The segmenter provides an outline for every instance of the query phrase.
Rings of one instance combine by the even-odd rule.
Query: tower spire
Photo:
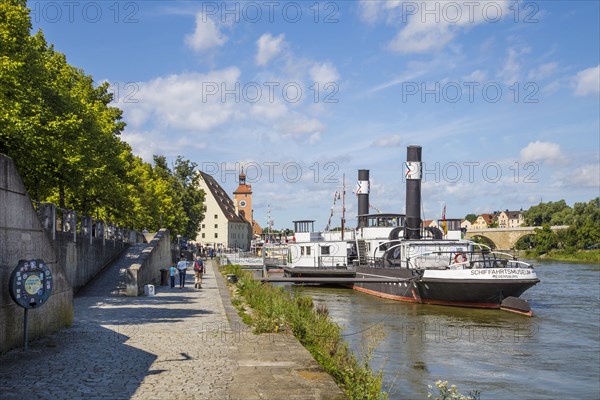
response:
[[[239,184],[241,185],[245,185],[246,183],[246,174],[245,176],[243,165],[241,168],[241,171],[239,175]]]

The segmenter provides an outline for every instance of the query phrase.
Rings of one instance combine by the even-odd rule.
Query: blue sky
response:
[[[122,137],[148,162],[155,153],[173,159],[180,153],[214,176],[231,193],[236,186],[236,171],[245,164],[254,190],[254,218],[264,226],[269,203],[276,228],[290,227],[293,219],[315,219],[321,229],[327,222],[334,194],[346,174],[348,217],[352,225],[356,210],[354,190],[358,168],[371,170],[371,204],[379,210],[404,213],[404,185],[402,167],[408,144],[422,145],[426,172],[423,188],[423,219],[439,218],[443,202],[449,218],[502,209],[523,209],[544,200],[588,201],[600,192],[600,1],[532,1],[417,2],[387,1],[232,2],[168,1],[49,2],[29,1],[34,29],[42,28],[49,42],[98,81],[111,81],[128,125]],[[339,202],[333,224],[340,214]]]

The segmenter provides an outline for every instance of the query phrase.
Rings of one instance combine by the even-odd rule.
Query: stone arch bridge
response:
[[[481,237],[493,248],[499,250],[506,250],[513,249],[519,239],[525,236],[535,234],[535,229],[541,227],[516,227],[512,228],[490,228],[466,231],[465,239],[472,239],[476,237]],[[570,226],[551,226],[551,229],[555,231],[565,229],[566,229]]]

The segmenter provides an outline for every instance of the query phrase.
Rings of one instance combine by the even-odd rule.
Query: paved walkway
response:
[[[72,327],[31,343],[29,352],[14,350],[0,357],[0,399],[7,399],[255,399],[328,399],[344,397],[329,375],[325,374],[306,350],[292,337],[281,335],[252,335],[240,321],[229,301],[229,293],[214,265],[208,261],[203,289],[193,289],[193,274],[188,271],[185,289],[160,287],[155,297],[124,297],[119,288],[119,272],[133,257],[131,251],[101,275],[75,299],[75,321]]]

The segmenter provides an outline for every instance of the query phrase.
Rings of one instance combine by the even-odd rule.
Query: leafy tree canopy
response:
[[[66,56],[47,43],[41,30],[31,36],[31,21],[25,0],[1,0],[0,5],[0,151],[13,158],[31,196],[40,201],[54,202],[60,206],[136,229],[156,230],[163,226],[176,233],[195,238],[202,218],[204,195],[197,185],[196,164],[178,156],[171,170],[164,156],[154,156],[154,164],[144,163],[119,136],[126,126],[122,119],[122,110],[111,105],[113,98],[108,82],[96,86],[93,79],[82,70],[68,64]]]

